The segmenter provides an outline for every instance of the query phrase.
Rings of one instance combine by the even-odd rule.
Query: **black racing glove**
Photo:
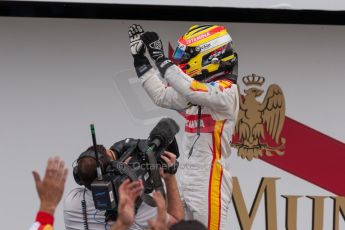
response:
[[[144,74],[150,69],[152,68],[152,67],[149,61],[145,56],[145,46],[143,42],[140,37],[144,32],[144,31],[140,25],[138,25],[134,24],[130,26],[128,33],[129,34],[130,46],[131,53],[134,59],[134,64],[137,75],[139,78]]]
[[[157,33],[153,32],[146,32],[141,35],[141,38],[146,47],[147,48],[151,58],[155,61],[156,65],[162,76],[163,77],[168,67],[172,66],[173,64],[169,59],[165,57],[163,47],[162,41],[160,39]]]

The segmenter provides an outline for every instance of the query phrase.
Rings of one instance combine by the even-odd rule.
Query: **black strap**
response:
[[[148,205],[152,207],[156,207],[156,204],[154,200],[150,195],[143,193],[140,197],[142,200],[144,202]]]
[[[137,176],[131,167],[124,163],[119,161],[114,161],[110,163],[113,165],[111,166],[117,169],[121,174],[125,174],[127,176],[133,181],[138,180],[138,178]],[[147,194],[143,193],[140,197],[145,203],[152,207],[156,207],[156,205],[152,197]]]
[[[147,155],[149,164],[150,174],[150,176],[152,180],[154,188],[157,192],[157,190],[161,192],[164,198],[166,197],[165,194],[164,186],[163,185],[159,171],[159,169],[155,155],[155,154],[151,149],[151,147],[150,146],[147,152],[146,151]],[[159,151],[157,155],[160,156],[161,154],[160,155]],[[161,149],[160,151],[162,151]]]
[[[194,146],[199,138],[200,136],[200,130],[201,114],[201,106],[198,106],[198,114],[197,129],[197,136],[190,150],[188,156],[188,160],[191,156],[193,151]]]
[[[84,230],[89,230],[88,223],[87,210],[85,196],[86,189],[85,187],[83,194],[83,200],[81,202],[82,209],[83,219]]]

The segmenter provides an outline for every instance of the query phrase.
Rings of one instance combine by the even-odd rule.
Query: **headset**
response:
[[[73,167],[73,176],[75,181],[78,185],[85,186],[85,184],[81,178],[79,177],[78,172],[78,163],[81,159],[86,157],[90,157],[96,160],[95,150],[87,150],[83,152],[79,155],[79,156],[76,161],[77,162]],[[101,159],[105,158],[105,156],[104,155],[99,153],[99,162],[101,166],[102,172],[103,174],[103,165]]]
[[[94,150],[86,150],[80,154],[76,161],[77,162],[73,167],[73,176],[75,181],[78,185],[85,186],[85,184],[83,180],[79,177],[78,172],[78,163],[81,159],[86,157],[90,157],[96,160],[96,154]],[[89,230],[87,213],[87,209],[86,205],[85,196],[86,189],[85,187],[83,194],[83,199],[81,202],[82,212],[83,216],[83,220],[84,230]],[[104,154],[99,154],[99,162],[101,166],[102,173],[104,173],[103,170],[103,165],[101,159],[105,158]]]

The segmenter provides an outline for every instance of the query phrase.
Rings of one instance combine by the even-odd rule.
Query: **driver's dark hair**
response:
[[[207,230],[207,228],[200,222],[196,220],[183,220],[171,226],[169,230]]]
[[[97,176],[96,163],[96,159],[92,157],[82,157],[78,162],[78,176],[83,182],[85,186],[89,189],[91,188],[91,183],[95,180]],[[99,160],[103,173],[108,164],[109,164],[110,160],[106,153],[107,152],[106,148],[102,145],[98,145],[97,144],[96,149],[99,155]],[[89,146],[86,151],[93,150],[94,152],[94,146]]]

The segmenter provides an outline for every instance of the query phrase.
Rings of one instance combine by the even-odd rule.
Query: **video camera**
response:
[[[167,167],[165,163],[160,157],[164,152],[165,150],[169,150],[175,154],[177,158],[179,154],[175,136],[179,132],[179,127],[174,120],[167,118],[163,118],[158,123],[152,131],[151,131],[148,139],[144,140],[127,139],[121,142],[116,143],[110,148],[115,152],[120,153],[120,158],[110,162],[105,171],[104,175],[100,175],[92,182],[91,187],[95,208],[99,210],[106,210],[112,212],[116,212],[119,200],[118,190],[123,181],[128,178],[132,181],[138,180],[142,180],[144,184],[144,192],[137,202],[137,206],[143,201],[151,206],[155,206],[155,203],[149,194],[155,189],[160,191],[165,195],[163,184],[159,172],[159,168],[163,167],[165,171],[171,171],[176,172],[178,165],[177,163],[174,168]],[[125,163],[125,160],[131,157],[130,161]]]

